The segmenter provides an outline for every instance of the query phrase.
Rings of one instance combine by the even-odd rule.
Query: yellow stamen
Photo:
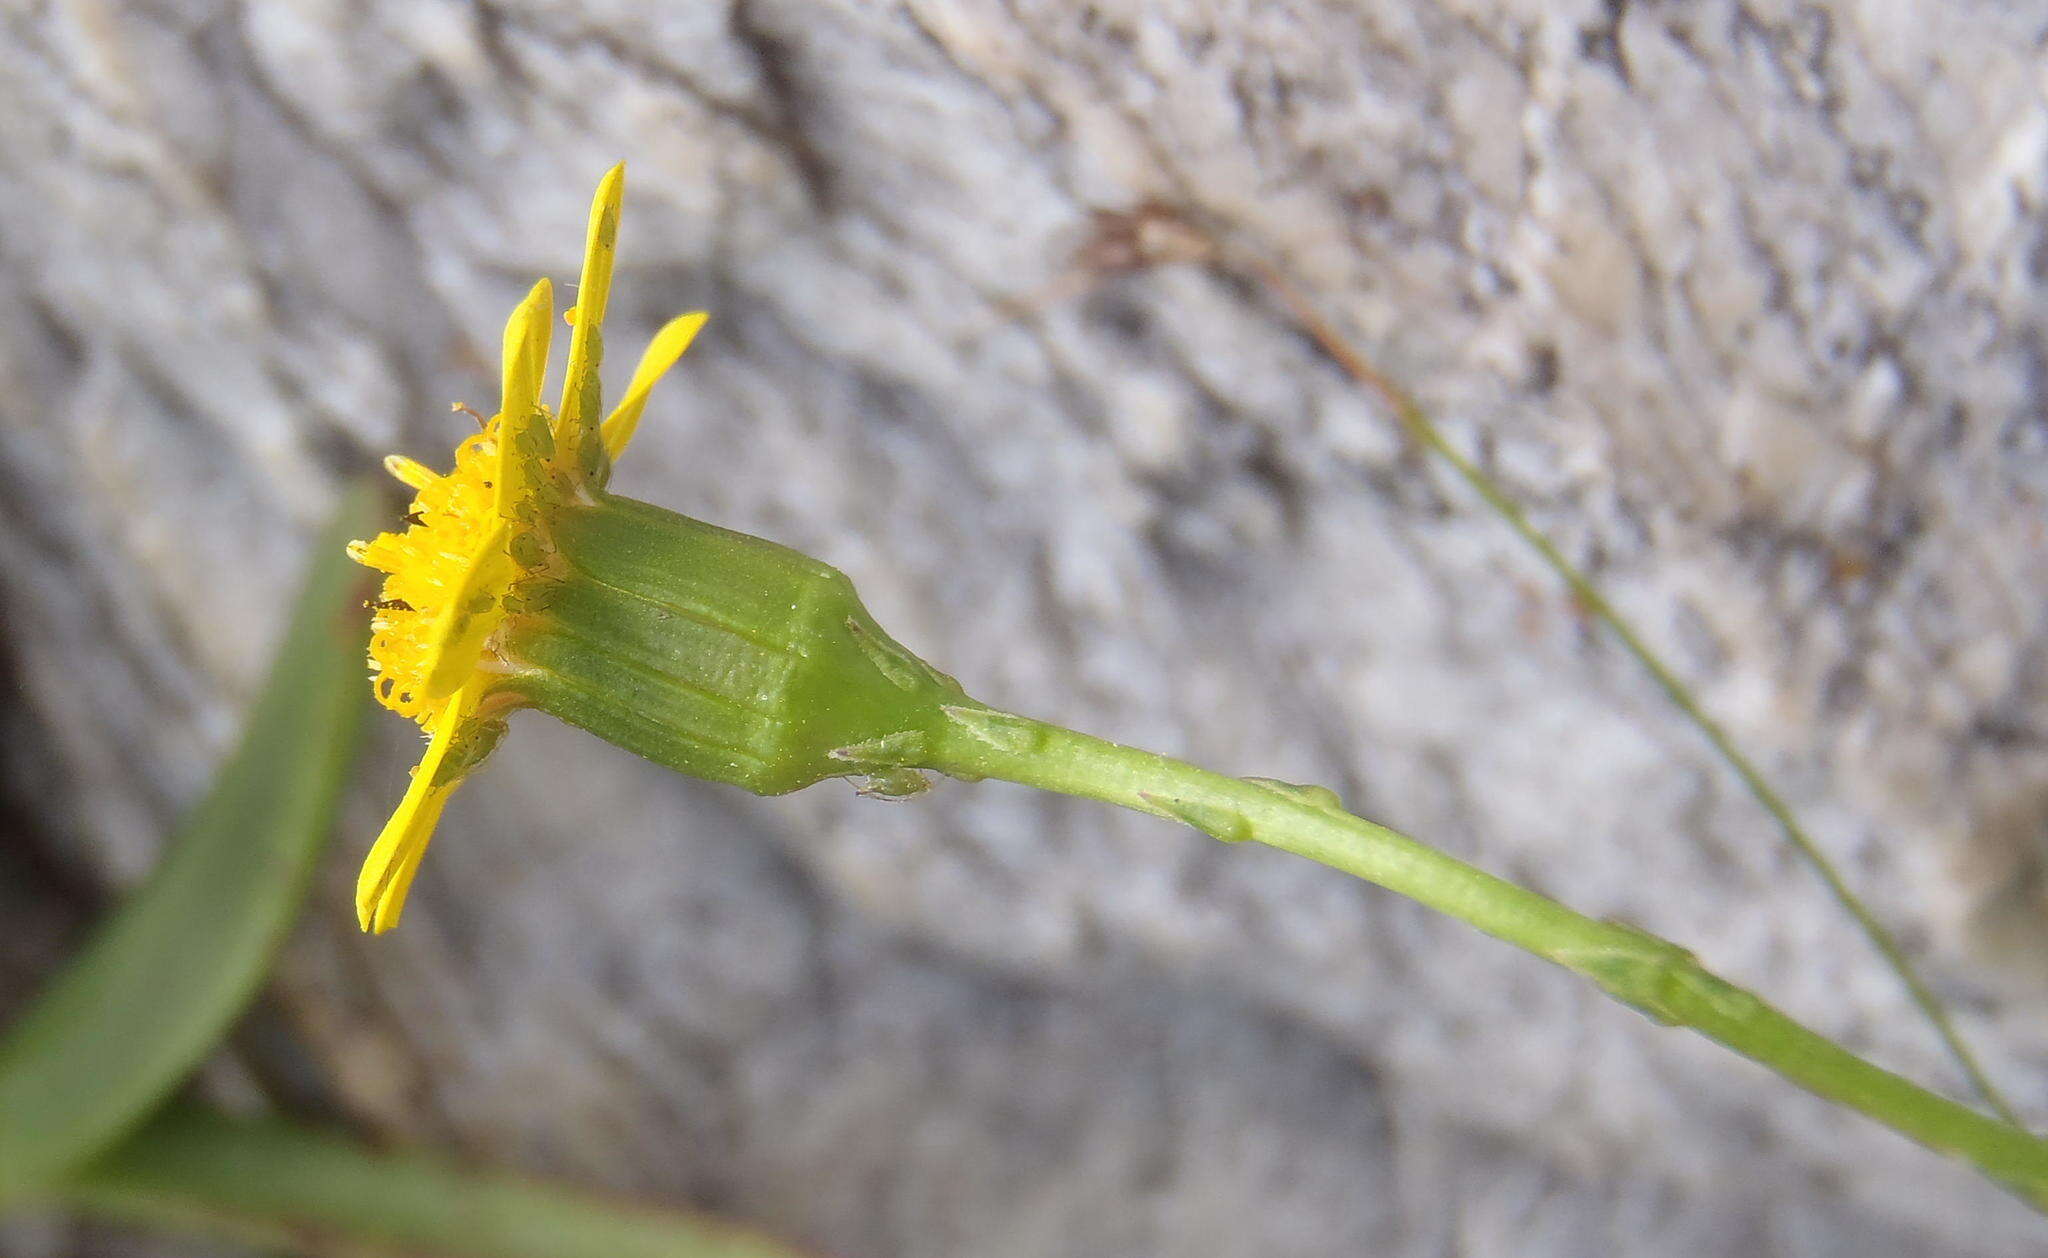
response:
[[[456,467],[443,477],[406,458],[395,457],[386,463],[394,475],[417,490],[405,531],[350,545],[351,557],[387,574],[372,627],[370,659],[375,672],[374,691],[382,704],[426,724],[478,663],[499,617],[494,612],[518,574],[507,553],[496,488],[498,429],[495,421],[457,447]]]
[[[449,590],[430,631],[436,645],[427,662],[427,675],[422,696],[429,703],[440,703],[459,689],[480,664],[488,638],[499,627],[501,603],[519,571],[507,549],[507,528],[501,523],[479,543],[475,552],[470,556],[457,584]]]
[[[394,477],[415,490],[424,490],[440,478],[430,469],[405,455],[393,454],[387,456],[384,461],[385,468]]]

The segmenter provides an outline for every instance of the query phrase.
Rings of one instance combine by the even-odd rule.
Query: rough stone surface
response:
[[[8,659],[6,859],[0,1001],[15,1004],[95,903],[136,878],[228,743],[336,478],[393,449],[440,458],[462,430],[447,401],[490,402],[499,322],[536,273],[571,279],[590,186],[619,157],[631,170],[612,344],[699,305],[715,320],[651,412],[619,489],[812,551],[851,572],[883,623],[987,700],[1227,769],[1335,785],[1352,805],[1576,905],[1650,926],[1891,1066],[1955,1084],[1897,989],[1729,776],[1503,528],[1307,344],[1273,293],[1232,264],[1083,271],[1098,213],[1162,204],[1284,272],[1421,396],[1628,610],[1771,773],[1914,953],[2029,1114],[2048,1122],[2048,695],[2043,692],[2048,143],[2042,5],[1915,3],[912,3],[10,2],[0,14],[0,583]],[[1454,923],[1281,854],[1219,847],[1154,821],[986,784],[886,806],[831,785],[772,802],[692,783],[531,716],[454,807],[397,935],[354,935],[347,886],[413,744],[389,719],[302,933],[241,1056],[295,1108],[519,1167],[726,1211],[842,1255],[2038,1253],[2048,1227],[1962,1171]],[[46,1219],[0,1233],[0,1248],[40,1257],[103,1252],[104,1235]]]

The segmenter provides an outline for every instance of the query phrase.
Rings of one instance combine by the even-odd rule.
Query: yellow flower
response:
[[[565,314],[573,329],[560,409],[553,412],[540,401],[550,342],[552,293],[544,277],[512,313],[505,329],[501,409],[456,448],[454,469],[443,476],[402,455],[386,459],[387,469],[416,492],[404,531],[350,544],[351,558],[387,574],[374,614],[370,652],[374,692],[381,703],[423,725],[429,742],[409,788],[365,860],[357,888],[357,913],[363,930],[380,933],[396,925],[423,853],[452,791],[494,748],[508,712],[525,701],[513,685],[523,666],[506,648],[508,633],[526,607],[543,603],[560,565],[552,534],[555,518],[564,508],[592,503],[609,479],[612,462],[630,441],[654,384],[687,349],[707,315],[687,313],[664,326],[645,351],[619,406],[599,424],[601,329],[611,279],[623,184],[623,164],[605,175],[593,201],[576,307]]]

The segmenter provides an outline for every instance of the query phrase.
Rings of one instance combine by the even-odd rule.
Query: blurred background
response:
[[[493,409],[501,321],[537,275],[573,282],[591,188],[621,158],[630,174],[610,328],[612,389],[660,319],[704,307],[713,321],[656,398],[615,489],[806,550],[847,570],[884,626],[986,701],[1236,772],[1331,784],[1352,807],[1596,914],[1647,926],[1877,1061],[1954,1092],[1959,1080],[1888,974],[1722,765],[1504,527],[1316,351],[1248,257],[1267,261],[1405,383],[1616,599],[1783,787],[2038,1126],[2048,1119],[2048,696],[2042,688],[2048,194],[2047,9],[2007,4],[1250,3],[526,3],[16,1],[0,7],[0,1017],[20,1006],[157,854],[231,743],[337,485],[397,450],[440,465],[469,424],[449,403]],[[203,1086],[379,1140],[727,1215],[839,1256],[2038,1253],[2041,1222],[1976,1177],[1455,922],[1281,853],[1222,847],[1160,822],[1005,786],[952,784],[898,805],[831,783],[775,801],[689,781],[533,715],[455,802],[395,935],[358,935],[349,889],[419,744],[386,713],[285,962]],[[0,1252],[25,1258],[227,1252],[42,1216],[0,1225]],[[1122,232],[1135,211],[1199,224],[1215,255],[1141,267]]]

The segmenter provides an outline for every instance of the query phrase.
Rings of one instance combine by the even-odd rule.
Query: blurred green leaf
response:
[[[795,1252],[755,1233],[705,1217],[577,1193],[506,1174],[470,1172],[419,1154],[384,1155],[272,1121],[237,1120],[189,1106],[173,1106],[112,1153],[77,1173],[65,1186],[65,1199],[78,1208],[122,1221],[206,1232],[249,1243],[297,1249],[316,1242],[452,1258],[792,1258]]]
[[[42,1186],[103,1150],[142,1120],[213,1048],[260,981],[287,930],[332,817],[369,698],[364,676],[365,620],[356,610],[363,571],[344,557],[345,539],[373,531],[375,496],[361,486],[349,492],[318,545],[287,634],[236,751],[176,834],[151,878],[114,913],[0,1042],[0,1200]]]

